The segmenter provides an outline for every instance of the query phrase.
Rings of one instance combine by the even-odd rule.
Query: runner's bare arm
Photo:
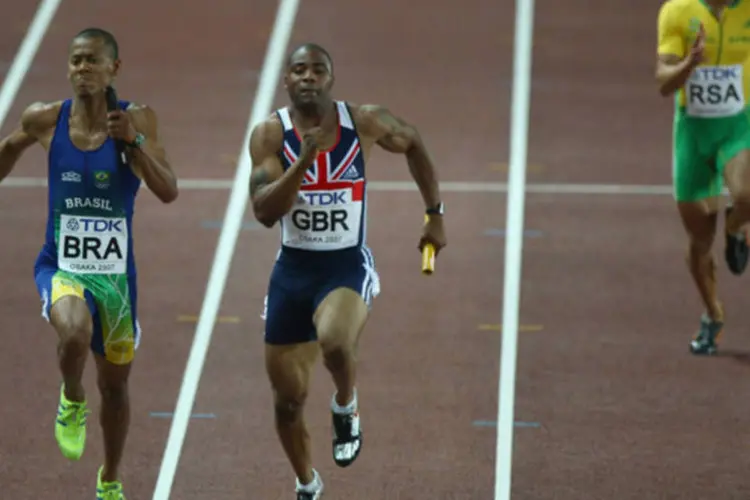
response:
[[[689,58],[681,58],[675,55],[670,54],[658,55],[656,70],[656,79],[659,85],[659,89],[660,95],[666,97],[671,95],[685,85],[686,82],[696,65],[692,63]]]
[[[57,114],[57,108],[52,104],[37,102],[28,106],[22,114],[20,125],[7,136],[0,141],[0,182],[11,173],[17,162],[27,149],[39,141],[41,137],[55,125]]]
[[[128,113],[131,117],[134,128],[146,138],[139,148],[131,148],[131,164],[136,174],[143,179],[150,190],[164,203],[170,203],[177,199],[179,193],[176,176],[167,157],[165,149],[160,142],[158,122],[158,118],[153,109],[147,106],[134,104],[128,108]]]
[[[356,112],[358,120],[358,127],[384,149],[388,152],[405,154],[411,175],[420,191],[426,207],[431,208],[437,206],[441,201],[440,193],[436,169],[416,128],[400,118],[395,116],[384,107],[377,105],[360,105]]]
[[[272,118],[257,125],[251,135],[249,150],[252,166],[249,189],[253,212],[257,220],[266,227],[270,228],[291,209],[296,200],[297,194],[304,178],[305,172],[312,162],[310,157],[301,152],[299,159],[285,172],[278,156],[279,152],[283,146],[283,130],[280,124]]]

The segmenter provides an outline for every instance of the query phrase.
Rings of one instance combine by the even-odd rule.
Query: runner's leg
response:
[[[278,345],[266,344],[265,353],[266,370],[273,389],[275,426],[283,448],[300,483],[309,484],[316,478],[312,465],[310,437],[306,425],[303,414],[308,392],[311,371],[317,358],[319,347],[315,341],[300,344]]]
[[[712,131],[716,136],[716,126],[690,120],[678,115],[674,123],[673,164],[674,193],[680,217],[688,238],[687,265],[705,308],[705,312],[702,316],[699,330],[692,340],[690,346],[691,352],[695,354],[713,354],[716,349],[716,341],[723,327],[724,311],[717,292],[716,265],[712,251],[712,247],[715,235],[718,206],[718,199],[721,193],[722,181],[712,144]]]
[[[366,323],[369,312],[368,307],[362,297],[352,289],[341,287],[330,292],[319,305],[314,316],[314,321],[325,364],[333,379],[336,389],[334,403],[340,407],[346,407],[353,402],[355,395],[356,371],[356,356],[359,337]]]
[[[121,365],[116,365],[106,360],[102,354],[94,353],[97,370],[97,384],[101,397],[100,416],[100,425],[102,429],[104,446],[104,463],[101,473],[101,481],[106,482],[119,481],[119,467],[123,454],[128,433],[130,420],[130,404],[128,386],[131,364]]]
[[[732,233],[738,233],[742,230],[743,226],[750,222],[750,151],[744,148],[735,155],[728,161],[724,170],[724,176],[726,184],[732,200],[733,209],[731,216],[727,218],[726,225],[727,232]]]
[[[263,317],[266,323],[264,335],[265,347],[265,364],[273,395],[275,428],[283,449],[296,475],[297,491],[319,495],[323,488],[323,483],[312,464],[311,442],[304,417],[304,409],[308,393],[311,371],[317,359],[319,349],[312,321],[313,310],[307,291],[311,284],[310,272],[304,269],[292,268],[288,269],[277,262],[272,272]]]
[[[64,395],[71,402],[82,403],[86,400],[85,391],[82,385],[82,378],[88,356],[93,328],[91,313],[85,300],[75,295],[67,295],[62,297],[53,304],[50,311],[50,323],[58,334],[58,362],[64,385]]]
[[[119,475],[119,468],[123,455],[128,434],[130,421],[129,379],[132,364],[140,339],[141,332],[137,318],[137,281],[135,276],[116,275],[93,279],[89,287],[95,291],[98,302],[97,312],[94,316],[94,333],[91,345],[97,369],[97,384],[101,398],[99,418],[103,436],[104,454],[104,465],[99,469],[98,487],[119,491],[123,490]]]
[[[337,268],[338,272],[331,277],[316,299],[317,305],[313,319],[325,364],[333,379],[336,390],[331,402],[333,433],[333,457],[336,464],[341,467],[347,467],[356,460],[361,450],[362,442],[358,395],[356,389],[356,359],[359,339],[368,318],[373,298],[379,294],[379,278],[375,269],[374,260],[369,249],[364,247],[359,260],[354,262],[349,266],[343,264]]]
[[[746,268],[750,254],[745,227],[750,220],[750,127],[744,119],[739,123],[736,138],[723,148],[722,157],[730,159],[719,167],[723,167],[724,178],[732,201],[726,210],[725,231],[725,260],[731,272],[736,275],[741,275]]]
[[[712,247],[716,230],[718,206],[718,198],[714,197],[698,202],[678,202],[678,210],[685,230],[688,236],[688,245],[686,257],[687,265],[705,307],[707,315],[712,319],[718,321],[723,321],[723,308],[718,297],[716,277],[716,263],[712,251]]]
[[[86,442],[88,409],[82,379],[93,331],[93,312],[97,309],[90,294],[78,281],[57,271],[55,266],[40,259],[35,270],[35,281],[43,303],[42,315],[58,334],[58,363],[63,382],[60,388],[59,400],[55,422],[55,438],[62,453],[67,459],[78,460],[84,452]]]

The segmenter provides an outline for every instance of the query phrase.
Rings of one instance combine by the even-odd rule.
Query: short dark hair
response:
[[[305,49],[309,50],[313,50],[321,53],[325,56],[328,61],[331,68],[331,72],[333,72],[333,61],[331,56],[327,50],[320,45],[312,42],[307,42],[297,46],[291,51],[287,57],[286,63],[287,67],[291,64],[292,57],[299,51]]]
[[[73,39],[84,38],[98,38],[102,40],[106,46],[110,49],[113,59],[119,59],[119,48],[118,43],[115,38],[110,32],[100,28],[90,27],[79,32]]]

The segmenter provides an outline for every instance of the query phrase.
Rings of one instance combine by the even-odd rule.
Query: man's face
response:
[[[76,94],[81,97],[88,96],[101,92],[110,84],[117,73],[120,65],[119,60],[114,60],[111,50],[102,39],[82,37],[73,40],[69,51],[68,72],[68,77]]]
[[[285,76],[285,86],[292,101],[295,105],[302,107],[309,107],[323,103],[329,96],[334,81],[330,63],[325,54],[313,49],[304,48],[297,51],[292,57]]]

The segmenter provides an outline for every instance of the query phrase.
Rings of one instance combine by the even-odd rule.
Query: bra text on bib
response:
[[[116,218],[61,215],[58,248],[58,265],[61,270],[79,274],[126,274],[127,268],[128,231],[126,218]]]

